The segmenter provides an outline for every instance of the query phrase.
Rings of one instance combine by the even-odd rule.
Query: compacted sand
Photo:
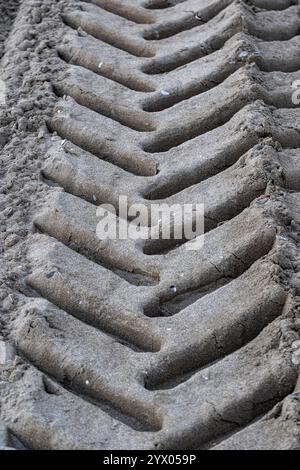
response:
[[[5,96],[0,107],[0,389],[1,409],[0,444],[3,448],[66,449],[300,449],[300,386],[298,380],[300,360],[300,231],[300,107],[293,98],[293,83],[300,79],[300,38],[299,1],[289,0],[187,0],[183,1],[149,0],[27,0],[0,2],[0,77]],[[205,236],[203,249],[191,250],[189,240],[100,240],[97,236],[97,206],[105,202],[117,208],[119,196],[127,196],[130,204],[144,204],[150,211],[152,204],[204,204]]]

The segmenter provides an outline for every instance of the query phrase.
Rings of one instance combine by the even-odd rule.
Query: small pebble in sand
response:
[[[54,271],[47,273],[46,277],[49,279],[54,277],[54,276],[58,274],[57,271]]]
[[[258,144],[254,146],[254,150],[263,150],[264,148],[265,147],[261,144]]]
[[[293,354],[292,359],[292,363],[297,366],[299,366],[300,364],[300,351],[298,350]]]
[[[240,52],[240,53],[238,57],[240,58],[238,59],[244,59],[248,57],[250,53],[247,51],[244,51]]]
[[[170,289],[173,293],[176,293],[177,292],[177,288],[176,285],[172,285],[171,284]]]
[[[278,235],[278,237],[277,237],[279,240],[288,241],[288,237],[283,235]]]
[[[166,90],[161,90],[160,93],[162,96],[170,96],[170,93]]]
[[[19,119],[18,124],[18,130],[21,131],[26,131],[27,129],[28,123],[28,119],[27,121],[26,117],[23,117]]]
[[[9,234],[5,241],[5,247],[10,248],[17,244],[20,240],[20,237],[16,234]]]

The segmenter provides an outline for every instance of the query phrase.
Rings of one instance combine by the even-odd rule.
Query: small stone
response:
[[[13,346],[9,343],[5,341],[1,340],[0,341],[0,364],[4,365],[8,362],[11,361],[11,362],[15,359],[16,353],[16,352]]]
[[[36,52],[39,54],[45,49],[48,47],[47,41],[43,40],[44,41],[41,41],[38,45],[36,49]]]
[[[32,13],[32,17],[34,22],[38,24],[39,22],[40,24],[42,17],[41,19],[41,15],[38,9],[34,9]]]
[[[48,273],[47,272],[46,276],[49,280],[50,279],[59,274],[58,273],[57,271],[53,271]]]
[[[12,295],[8,295],[3,301],[3,305],[2,303],[4,309],[8,310],[13,307],[14,303],[14,300]]]
[[[1,448],[5,448],[7,446],[8,442],[8,431],[6,426],[1,422],[0,423],[0,444]]]
[[[19,236],[15,234],[12,234],[8,236],[5,241],[5,247],[9,248],[15,245],[20,241],[20,237]]]
[[[18,46],[21,51],[25,51],[32,47],[33,45],[32,41],[26,40],[24,41]]]
[[[176,285],[172,285],[171,284],[170,289],[173,293],[176,293],[177,292],[177,288]]]
[[[5,217],[9,217],[13,215],[14,211],[15,210],[11,207],[7,208],[6,208],[3,213]]]
[[[32,101],[28,100],[24,100],[26,99],[22,100],[21,100],[19,104],[23,111],[28,111],[33,109],[33,105]]]
[[[300,354],[297,350],[297,353],[294,353],[292,357],[292,363],[297,366],[300,365]]]
[[[284,241],[288,241],[288,237],[283,235],[279,235],[276,237],[280,240]]]
[[[160,93],[162,96],[170,96],[170,93],[166,90],[161,90]]]
[[[259,151],[264,149],[264,146],[260,144],[258,144],[254,146],[254,149]]]
[[[18,127],[19,131],[25,131],[27,130],[28,120],[24,117],[23,117],[18,120]]]
[[[205,375],[202,375],[202,377],[206,382],[209,381],[210,377],[209,378],[209,374]]]

